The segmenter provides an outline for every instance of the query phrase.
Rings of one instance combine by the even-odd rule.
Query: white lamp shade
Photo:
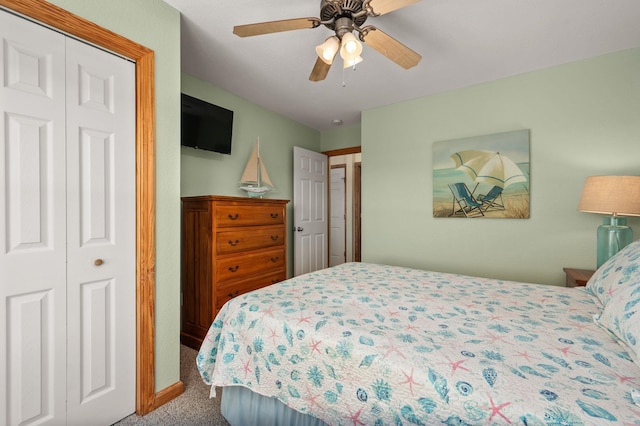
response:
[[[342,41],[341,45],[340,52],[341,57],[345,60],[354,59],[361,55],[362,49],[362,45],[356,38],[352,33],[347,33],[342,36]]]
[[[330,66],[340,47],[340,42],[336,35],[328,38],[320,45],[316,46],[316,52],[319,58],[324,62]]]
[[[360,56],[355,57],[357,58],[349,59],[344,59],[344,68],[347,68],[352,67],[359,63],[363,61],[363,58]]]
[[[578,207],[578,211],[611,215],[630,216],[640,216],[640,176],[591,176],[586,179],[580,201]]]

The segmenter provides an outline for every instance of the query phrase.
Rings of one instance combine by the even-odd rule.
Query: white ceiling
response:
[[[231,34],[235,25],[303,17],[319,17],[320,0],[164,0],[182,13],[181,43],[183,71],[248,100],[320,131],[333,129],[332,120],[341,119],[345,126],[359,123],[361,111],[407,100],[625,49],[640,46],[640,0],[425,0],[379,17],[367,19],[366,25],[374,25],[422,55],[423,60],[415,67],[407,71],[364,44],[363,60],[356,70],[344,70],[335,62],[324,82],[310,82],[308,78],[316,60],[315,47],[334,33],[325,27],[242,38]]]

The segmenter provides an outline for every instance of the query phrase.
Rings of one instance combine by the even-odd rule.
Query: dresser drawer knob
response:
[[[239,291],[238,289],[235,293],[235,294],[230,292],[229,294],[228,292],[228,297],[232,298],[238,295]]]
[[[236,220],[240,217],[239,216],[237,213],[233,215],[229,214],[228,213],[228,218],[231,220]]]
[[[239,265],[234,266],[236,267],[229,266],[231,267],[228,267],[228,270],[233,273],[238,271],[239,267]]]
[[[279,237],[278,235],[274,235],[276,236],[272,236],[270,237],[272,241],[277,241]]]
[[[231,240],[230,241],[229,239],[228,244],[234,247],[238,245],[239,241],[240,240],[235,240],[235,242]]]
[[[270,214],[271,218],[275,219],[278,218],[279,214],[277,213],[272,213]]]
[[[277,262],[279,260],[279,256],[274,257],[276,258],[272,257],[270,260],[274,263]]]

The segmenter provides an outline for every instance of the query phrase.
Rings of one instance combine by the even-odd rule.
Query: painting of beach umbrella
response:
[[[457,199],[453,186],[466,186],[470,201],[466,201],[469,206],[480,204],[473,212],[480,211],[476,217],[526,219],[530,217],[529,199],[530,171],[529,151],[530,131],[526,129],[433,142],[432,164],[433,174],[432,199],[434,217],[468,217],[470,211],[464,209],[463,214],[457,214],[461,208],[459,196]]]
[[[471,177],[476,184],[485,183],[503,188],[516,183],[526,183],[527,179],[525,175],[515,162],[498,152],[481,150],[465,150],[452,154],[450,157],[454,160],[456,169],[464,172]]]

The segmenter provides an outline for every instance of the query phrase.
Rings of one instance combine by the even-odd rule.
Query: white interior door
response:
[[[135,64],[75,40],[67,38],[66,60],[67,64],[67,257],[67,307],[68,329],[67,366],[68,424],[111,424],[135,411],[135,184],[135,113]]]
[[[294,198],[293,202],[294,216],[294,275],[299,275],[328,267],[328,253],[327,240],[328,235],[327,204],[328,164],[326,155],[294,146]]]
[[[135,97],[134,67],[131,63],[0,10],[0,362],[0,402],[0,424],[110,424],[135,411],[135,184]]]
[[[330,234],[329,243],[330,247],[329,254],[329,266],[333,266],[345,263],[346,259],[346,166],[332,166],[330,170]]]

